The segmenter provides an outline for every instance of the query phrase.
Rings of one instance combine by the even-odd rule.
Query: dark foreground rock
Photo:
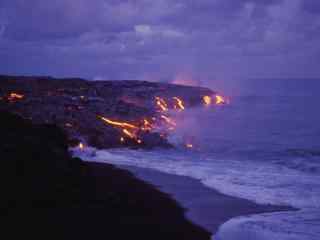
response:
[[[102,116],[116,120],[126,121],[135,123],[139,120],[146,118],[150,119],[158,114],[155,102],[155,97],[160,97],[166,99],[169,108],[173,106],[173,97],[178,96],[183,100],[186,107],[191,107],[203,104],[202,100],[203,96],[215,94],[210,89],[195,87],[182,86],[164,83],[154,83],[142,81],[88,81],[81,79],[55,79],[48,77],[22,77],[0,76],[0,109],[14,112],[27,119],[31,119],[35,123],[39,124],[48,123],[55,124],[65,130],[69,139],[74,141],[69,141],[75,143],[81,141],[98,148],[131,147],[138,147],[149,148],[162,146],[169,147],[167,140],[157,133],[144,132],[141,144],[137,144],[137,141],[121,141],[122,134],[121,130],[104,123],[98,116]],[[12,93],[24,96],[21,98],[9,98]]]
[[[210,234],[201,228],[190,223],[184,216],[184,210],[166,194],[160,192],[150,185],[135,178],[129,173],[109,165],[83,163],[80,159],[73,158],[69,155],[66,136],[61,129],[53,125],[36,125],[15,115],[5,112],[0,112],[1,123],[0,128],[1,137],[0,142],[0,187],[1,191],[0,204],[2,235],[9,234],[7,239],[15,239],[19,236],[28,239],[157,239],[193,239],[197,240],[210,239]]]

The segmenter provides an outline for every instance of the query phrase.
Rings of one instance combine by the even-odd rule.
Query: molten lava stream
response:
[[[226,102],[226,101],[222,96],[218,95],[215,96],[216,100],[216,104],[219,105],[227,103]]]
[[[176,97],[173,97],[173,98],[176,102],[178,104],[174,105],[175,110],[176,109],[185,110],[185,107],[183,102],[180,98]]]
[[[136,129],[138,129],[138,127],[132,124],[125,122],[114,121],[104,117],[99,116],[99,118],[103,120],[104,122],[114,126],[125,128]]]
[[[141,129],[139,127],[127,122],[114,121],[104,117],[98,116],[98,117],[106,123],[110,125],[121,129],[123,134],[125,135],[120,138],[120,142],[123,143],[125,142],[125,137],[135,140],[138,144],[142,144],[142,140],[138,138],[137,134],[138,130],[143,130],[143,131],[147,128],[147,129],[151,129],[151,124],[145,118],[144,124],[141,128]],[[147,125],[149,126],[146,127],[146,124]]]
[[[123,133],[129,137],[130,138],[135,139],[136,137],[136,135],[128,130],[127,129],[123,129]]]
[[[153,125],[146,119],[143,120],[143,125],[141,129],[141,130],[146,131],[151,131],[153,129]]]
[[[214,98],[215,98],[214,100],[214,104],[216,105],[220,105],[227,104],[228,102],[225,98],[220,95],[215,95]],[[208,106],[212,104],[213,102],[213,101],[212,97],[209,96],[205,96],[202,98],[205,105]]]
[[[19,101],[17,100],[21,100],[25,97],[24,96],[23,94],[20,94],[13,92],[12,93],[11,92],[7,98],[10,102]]]
[[[166,112],[164,111],[168,111],[168,105],[164,99],[159,97],[154,98],[156,99],[156,102],[157,106],[161,109],[159,110]]]
[[[212,102],[212,98],[209,96],[205,96],[204,95],[203,100],[206,106],[207,105],[208,106],[209,104],[210,106]]]
[[[188,142],[185,146],[188,148],[193,148],[193,144],[189,143]]]
[[[83,143],[81,141],[78,146],[78,147],[80,150],[84,150],[85,147]]]
[[[142,140],[138,138],[139,137],[135,134],[137,133],[132,132],[127,129],[123,129],[123,133],[128,137],[131,139],[135,140],[138,144],[141,144],[142,142]]]

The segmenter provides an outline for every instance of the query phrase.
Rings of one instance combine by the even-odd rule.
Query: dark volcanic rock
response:
[[[92,164],[82,162],[76,158],[72,158],[68,153],[66,137],[61,129],[53,125],[35,125],[28,121],[14,115],[0,111],[1,124],[0,129],[1,134],[0,143],[0,187],[1,191],[0,204],[0,216],[3,239],[20,239],[22,234],[25,239],[155,239],[161,240],[166,239],[196,240],[210,239],[210,233],[190,223],[184,216],[184,210],[180,207],[167,195],[158,191],[150,185],[138,180],[126,171],[117,169],[110,165]]]
[[[133,141],[121,141],[122,130],[103,123],[97,116],[102,116],[116,120],[126,121],[135,123],[140,120],[146,118],[151,118],[158,114],[155,103],[155,97],[157,96],[168,99],[168,104],[172,106],[172,99],[175,95],[184,100],[186,107],[191,107],[202,104],[202,96],[215,94],[209,89],[197,87],[182,86],[164,83],[154,83],[143,81],[88,81],[80,79],[55,79],[48,77],[20,77],[0,76],[0,110],[6,110],[17,113],[27,119],[31,119],[35,123],[53,123],[64,129],[67,133],[69,139],[77,139],[95,147],[102,148],[106,148],[126,146],[141,147],[149,147],[169,146],[169,143],[157,133],[150,133],[146,132],[142,135],[145,140],[144,144],[139,144]],[[11,101],[7,100],[10,93],[15,93],[24,95],[23,99],[18,99]]]

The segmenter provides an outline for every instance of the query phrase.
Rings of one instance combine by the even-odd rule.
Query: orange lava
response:
[[[114,121],[104,117],[100,117],[103,121],[111,125],[124,128],[137,129],[138,129],[138,127],[132,124],[126,122]]]
[[[106,123],[119,128],[122,130],[123,135],[120,139],[120,140],[123,144],[125,141],[125,137],[135,140],[138,144],[141,144],[142,142],[143,141],[139,139],[137,135],[137,133],[140,129],[138,126],[132,124],[127,122],[123,122],[111,120],[107,118],[100,116],[98,117]],[[145,126],[142,126],[141,129],[145,131]],[[145,124],[148,122],[145,118],[146,121],[144,122]],[[152,125],[148,126],[151,130],[151,126]]]
[[[207,105],[211,105],[212,101],[212,98],[209,96],[205,96],[204,95],[203,100],[206,106]]]
[[[218,95],[214,96],[216,97],[216,104],[219,105],[227,103],[226,102],[226,101],[222,96]]]
[[[21,100],[25,97],[24,96],[23,94],[20,94],[12,92],[12,94],[11,92],[7,98],[9,101],[14,101]]]
[[[146,119],[143,120],[143,125],[142,130],[145,131],[151,131],[153,128],[152,124]]]
[[[129,137],[130,138],[135,139],[136,137],[136,135],[132,132],[128,131],[130,130],[124,129],[123,128],[123,133]]]
[[[183,101],[179,98],[177,97],[173,97],[173,98],[176,102],[177,104],[173,106],[176,108],[181,109],[179,110],[184,110],[185,108]]]
[[[78,146],[78,147],[80,150],[84,150],[85,147],[83,143],[80,142]]]
[[[187,143],[186,146],[188,148],[193,148],[193,144]]]
[[[168,106],[166,102],[163,98],[158,97],[154,98],[156,99],[156,103],[159,108],[163,111],[168,111]]]
[[[149,118],[144,118],[133,122],[120,121],[112,120],[108,118],[101,116],[97,116],[105,123],[121,130],[121,135],[119,139],[122,144],[127,143],[126,139],[130,139],[134,140],[138,144],[142,144],[143,142],[140,137],[140,133],[150,131],[158,132],[162,138],[166,138],[169,131],[174,131],[178,125],[176,121],[172,118],[170,116],[171,111],[168,109],[175,109],[179,111],[186,109],[184,101],[178,97],[172,97],[172,101],[157,96],[155,99],[155,103],[157,108],[158,114]],[[213,97],[209,96],[202,96],[203,103],[207,106],[214,104],[219,105],[226,104],[227,102],[222,96],[218,95],[214,95]],[[186,140],[184,144],[186,148],[194,148],[194,144]]]

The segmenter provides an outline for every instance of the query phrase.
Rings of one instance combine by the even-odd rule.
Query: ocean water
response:
[[[320,84],[320,80],[312,79],[270,79],[266,80],[249,80],[238,83],[237,87],[223,86],[231,101],[229,105],[206,108],[189,109],[185,112],[174,115],[179,127],[170,137],[170,141],[175,144],[177,148],[173,150],[154,150],[150,151],[121,149],[98,151],[94,153],[82,153],[82,157],[89,161],[105,162],[121,165],[127,165],[153,169],[172,174],[187,176],[200,180],[205,185],[228,195],[245,198],[259,203],[263,203],[292,206],[301,209],[296,212],[275,213],[252,216],[245,216],[233,219],[221,226],[214,239],[232,240],[251,239],[320,240],[320,234]],[[194,149],[186,149],[181,145],[185,138],[193,138]]]

